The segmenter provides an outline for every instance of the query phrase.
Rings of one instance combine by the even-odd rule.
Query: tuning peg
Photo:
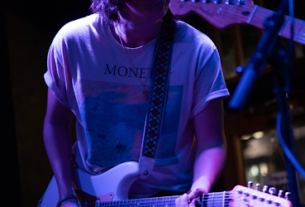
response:
[[[238,0],[238,5],[245,5],[245,0]]]
[[[238,194],[242,194],[243,192],[241,188],[240,188],[237,190]]]
[[[98,198],[95,203],[95,207],[100,207],[101,203],[100,199]]]
[[[256,185],[255,190],[259,190],[260,183],[256,183]]]
[[[234,1],[232,0],[226,0],[225,4],[231,4],[229,5],[234,4]]]
[[[252,188],[253,182],[251,181],[249,181],[247,185],[249,187],[247,188]]]
[[[268,186],[266,185],[264,185],[262,190],[265,194],[268,189]]]
[[[288,200],[289,200],[291,192],[286,192],[285,195],[285,199]]]
[[[279,190],[278,195],[278,197],[282,197],[283,191],[284,190]]]
[[[281,201],[277,200],[274,201],[275,205],[276,206],[280,206],[281,205]]]
[[[222,0],[215,0],[214,3],[217,4],[221,4],[222,2]]]
[[[88,202],[87,204],[86,200],[82,203],[82,207],[87,207]]]
[[[276,194],[277,191],[276,188],[272,187],[270,189],[269,187],[269,191],[268,189],[269,194],[273,195]]]

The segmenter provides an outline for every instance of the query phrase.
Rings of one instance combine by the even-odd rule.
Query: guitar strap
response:
[[[174,20],[164,20],[161,31],[157,47],[156,56],[153,67],[153,75],[150,94],[150,98],[148,112],[145,120],[143,136],[141,153],[139,162],[140,178],[144,179],[148,177],[153,169],[155,162],[158,142],[161,132],[162,122],[166,104],[167,94],[169,82],[169,77],[171,54],[172,47],[175,30],[175,25],[176,25]]]

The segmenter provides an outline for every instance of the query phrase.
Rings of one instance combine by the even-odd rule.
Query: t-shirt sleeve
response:
[[[66,53],[65,52],[65,42],[63,38],[62,39],[60,34],[57,34],[57,35],[54,39],[50,47],[47,58],[47,71],[44,75],[44,80],[47,85],[53,92],[59,101],[65,106],[70,109],[70,107],[68,99],[68,92],[71,85],[71,79],[70,75],[69,66]]]
[[[221,64],[219,54],[215,46],[213,46],[212,51],[209,55],[200,55],[198,62],[198,67],[195,76],[192,105],[192,109],[190,114],[190,118],[192,118],[202,111],[210,100],[218,98],[224,98],[229,96],[229,92],[226,87],[225,81],[223,76]]]

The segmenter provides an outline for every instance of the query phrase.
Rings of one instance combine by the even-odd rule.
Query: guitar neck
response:
[[[274,12],[265,8],[253,5],[252,16],[250,20],[249,18],[247,23],[251,25],[259,28],[264,29],[263,23],[266,18],[267,17],[271,16]],[[305,26],[304,21],[298,19],[294,19],[294,35],[293,40],[297,42],[305,45]],[[285,20],[281,29],[278,34],[280,36],[289,39],[290,37],[290,30],[292,19],[291,17],[287,16],[285,16]]]
[[[247,3],[244,5],[238,5],[238,0],[231,0],[235,4],[227,4],[222,1],[224,3],[207,3],[203,2],[191,1],[171,0],[170,8],[173,14],[179,16],[185,16],[193,12],[197,13],[200,16],[208,22],[218,28],[223,29],[231,25],[236,24],[249,24],[259,28],[264,29],[263,23],[267,17],[271,16],[274,12],[274,11],[252,4],[252,0],[243,0]],[[297,42],[305,45],[305,25],[304,21],[298,19],[294,19],[294,35],[293,40]],[[279,32],[278,35],[286,38],[290,38],[290,29],[292,20],[289,16],[285,16],[285,20],[282,27]]]
[[[101,203],[100,206],[115,207],[168,207],[175,207],[175,200],[180,196],[166,196],[164,197],[158,197],[139,199],[134,199],[121,201],[105,202]],[[222,191],[224,192],[211,193],[205,194],[196,200],[200,207],[201,206],[207,207],[224,206],[229,206],[228,204],[230,201],[229,195],[229,191]]]

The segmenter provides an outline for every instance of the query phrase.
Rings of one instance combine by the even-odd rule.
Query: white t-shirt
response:
[[[116,41],[111,32],[108,24],[104,23],[99,15],[93,14],[65,25],[58,33],[54,39],[48,54],[48,70],[44,76],[46,84],[50,87],[60,102],[74,113],[77,119],[76,124],[77,143],[76,148],[76,162],[80,168],[91,174],[99,174],[106,169],[127,161],[138,161],[139,159],[145,117],[148,109],[148,101],[145,94],[149,93],[151,84],[150,73],[153,63],[154,50],[157,39],[137,48],[126,48],[127,55],[120,44]],[[176,21],[177,31],[173,43],[167,103],[165,109],[161,134],[159,140],[155,167],[148,179],[137,181],[131,189],[132,193],[144,195],[150,195],[161,190],[186,191],[190,188],[192,181],[192,172],[196,150],[196,146],[191,123],[191,119],[204,109],[209,100],[229,95],[222,73],[219,55],[215,46],[208,37],[182,21]],[[139,79],[146,84],[143,96]],[[129,62],[127,53],[132,60],[136,69]]]

